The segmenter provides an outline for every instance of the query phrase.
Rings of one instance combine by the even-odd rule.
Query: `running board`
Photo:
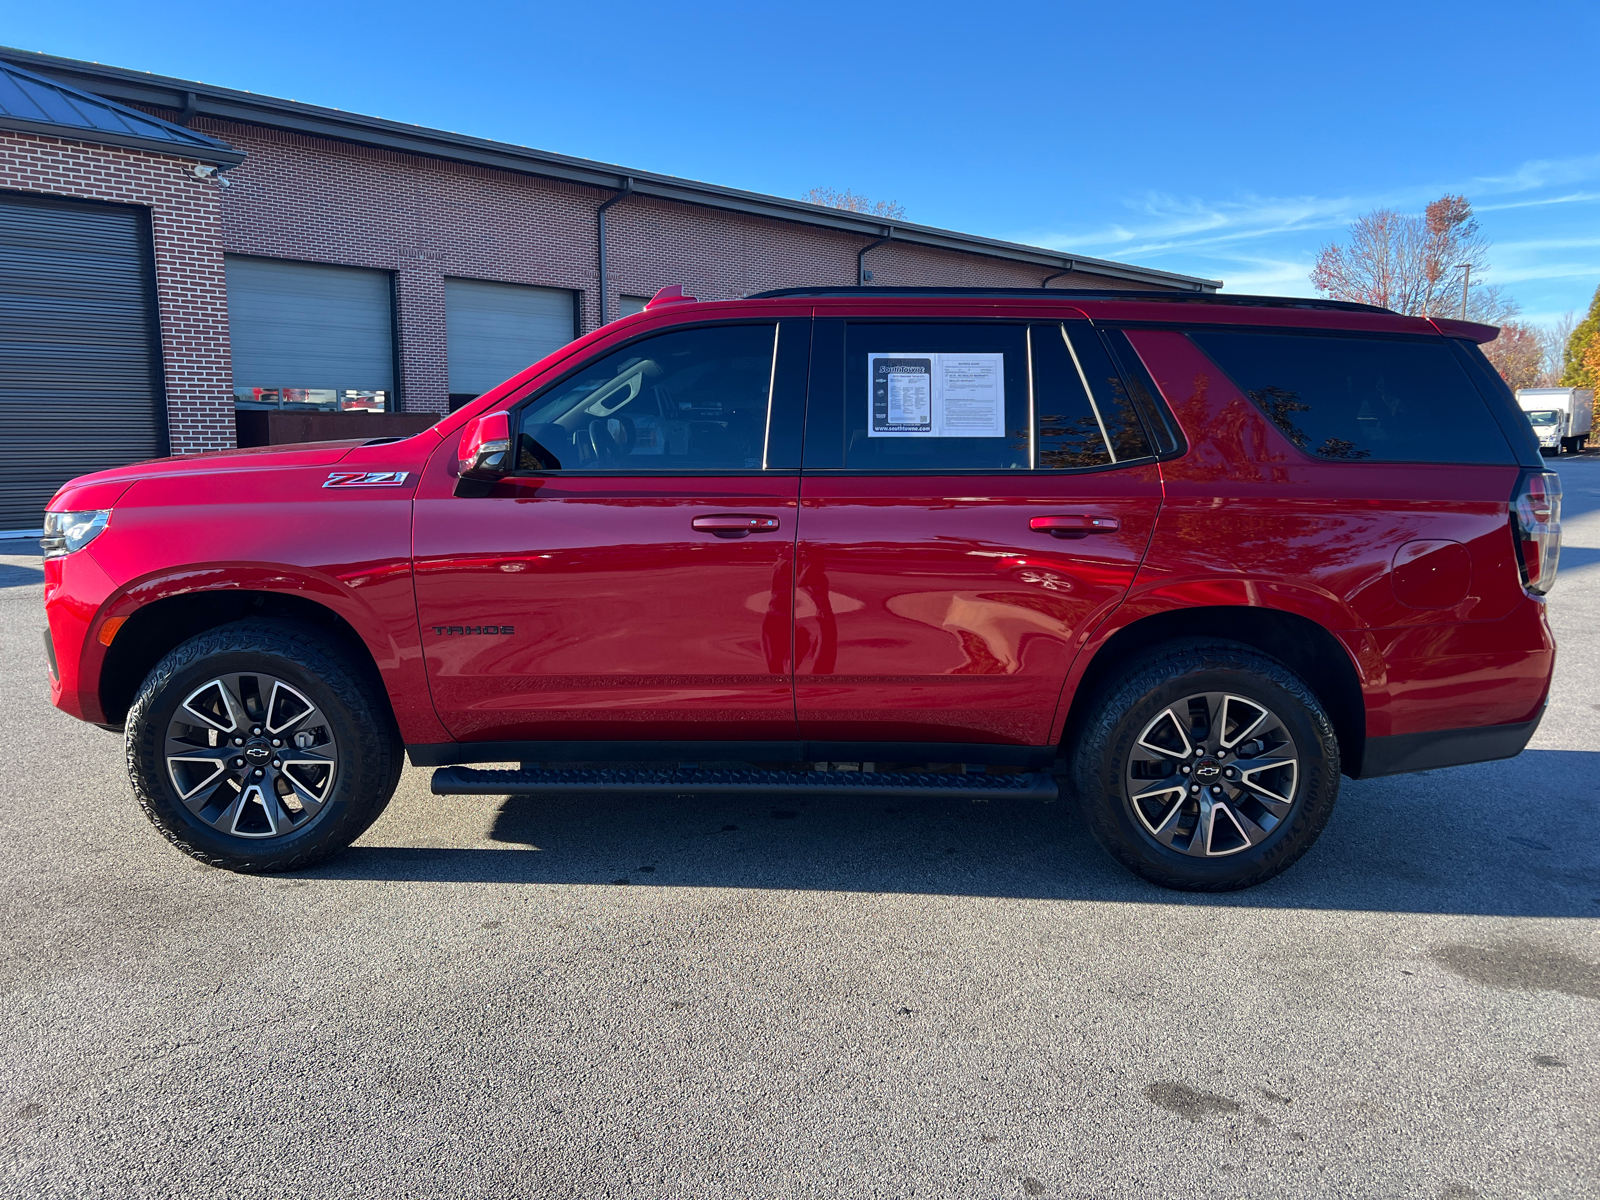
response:
[[[433,772],[431,789],[434,795],[495,795],[528,794],[572,796],[596,794],[666,797],[688,793],[715,793],[763,796],[828,796],[855,792],[885,798],[964,798],[1017,797],[1045,801],[1058,798],[1056,779],[1044,773],[1002,775],[898,772],[742,770],[631,770],[627,769],[571,770],[528,768],[517,770],[482,770],[463,767],[444,767]]]

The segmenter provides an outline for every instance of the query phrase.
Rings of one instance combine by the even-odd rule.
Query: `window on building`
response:
[[[650,297],[623,295],[619,297],[619,316],[628,316],[643,312],[649,301]]]
[[[627,345],[532,398],[519,412],[519,470],[744,471],[762,468],[777,330],[775,324],[705,326],[661,334]]]
[[[392,285],[388,272],[328,265],[229,255],[225,260],[235,396],[238,408],[307,411],[381,412],[394,410],[394,345]]]

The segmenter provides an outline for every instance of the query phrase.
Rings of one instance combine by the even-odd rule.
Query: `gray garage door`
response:
[[[458,279],[445,279],[446,296],[449,390],[453,403],[482,394],[574,338],[574,295],[572,291]]]
[[[45,503],[62,483],[77,475],[167,453],[167,441],[147,209],[23,197],[0,194],[0,532],[39,528]]]
[[[250,389],[312,389],[342,393],[380,391],[392,397],[394,385],[394,349],[391,275],[384,271],[230,255],[225,259],[235,395]]]

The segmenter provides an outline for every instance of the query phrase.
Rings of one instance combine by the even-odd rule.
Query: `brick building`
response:
[[[570,339],[637,308],[660,287],[678,283],[703,300],[729,298],[778,287],[854,284],[1216,290],[1217,282],[858,214],[164,77],[14,50],[0,51],[0,311],[0,378],[0,531],[33,524],[52,489],[71,475],[164,452],[188,453],[234,446],[248,413],[317,413],[365,428],[419,423],[478,393]],[[93,428],[66,465],[61,462],[63,420]]]

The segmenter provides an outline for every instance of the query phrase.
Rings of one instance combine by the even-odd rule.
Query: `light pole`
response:
[[[1460,319],[1465,320],[1467,316],[1468,304],[1468,295],[1472,265],[1469,263],[1459,264],[1464,273],[1463,277],[1460,312]]]

